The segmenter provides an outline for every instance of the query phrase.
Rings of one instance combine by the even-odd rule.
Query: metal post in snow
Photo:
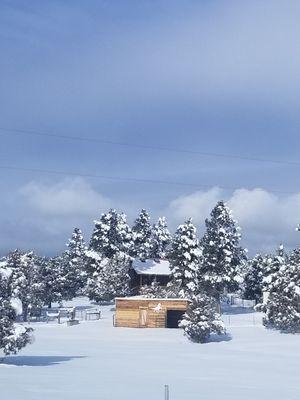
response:
[[[165,400],[169,400],[169,386],[167,385],[165,385]]]

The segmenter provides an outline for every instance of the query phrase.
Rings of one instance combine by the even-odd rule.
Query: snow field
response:
[[[0,367],[0,400],[136,400],[158,400],[164,398],[164,384],[170,384],[170,400],[294,400],[299,399],[300,389],[299,371],[300,365],[300,335],[287,335],[265,329],[259,323],[253,324],[253,314],[238,314],[236,309],[224,316],[224,321],[230,317],[231,325],[227,326],[230,336],[205,344],[192,344],[184,337],[182,330],[113,328],[112,323],[112,315],[111,306],[103,306],[101,309],[103,317],[100,321],[81,322],[78,326],[69,327],[65,325],[37,323],[32,325],[35,329],[35,343],[25,348],[19,355],[8,357]],[[255,313],[255,321],[260,321],[260,316]]]

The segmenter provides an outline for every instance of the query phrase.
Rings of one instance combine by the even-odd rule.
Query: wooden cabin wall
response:
[[[134,300],[128,299],[116,299],[116,306],[115,327],[129,327],[136,328],[140,327],[155,328],[163,328],[166,326],[167,310],[177,310],[186,311],[189,302],[185,300],[180,301],[157,299],[159,300],[147,299],[138,299]],[[141,321],[142,310],[146,310],[147,322],[145,326],[142,326]],[[163,308],[159,311],[154,311],[154,308],[160,303]]]

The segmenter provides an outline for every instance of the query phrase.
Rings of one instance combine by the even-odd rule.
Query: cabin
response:
[[[130,287],[133,294],[138,294],[141,287],[145,285],[151,285],[152,282],[157,281],[160,286],[166,286],[170,279],[171,274],[169,261],[165,260],[155,260],[151,259],[143,261],[138,259],[133,261],[131,267],[129,271],[130,279]]]
[[[120,298],[115,299],[116,310],[114,322],[114,326],[119,327],[142,328],[178,328],[179,322],[182,318],[183,314],[187,311],[190,302],[188,299],[156,298],[146,298],[142,296],[132,296],[134,297]]]

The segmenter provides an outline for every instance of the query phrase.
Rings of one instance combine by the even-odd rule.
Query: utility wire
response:
[[[277,164],[293,166],[300,166],[300,162],[294,161],[288,161],[271,159],[267,159],[256,157],[251,157],[238,155],[228,154],[209,152],[203,152],[195,150],[164,147],[160,146],[146,145],[135,143],[129,143],[89,137],[85,137],[66,135],[42,132],[38,131],[19,129],[9,129],[0,127],[1,134],[7,135],[11,134],[54,138],[55,139],[60,139],[77,141],[84,142],[100,143],[102,144],[113,145],[143,149],[169,152],[190,154],[202,156],[214,157],[219,158],[225,158],[242,160]]]
[[[228,190],[233,191],[237,189],[236,187],[220,186],[218,185],[198,184],[184,182],[170,181],[161,180],[147,179],[128,177],[111,176],[94,174],[84,173],[80,173],[72,171],[67,171],[53,170],[33,168],[18,167],[14,166],[0,165],[0,169],[4,170],[19,171],[38,173],[54,174],[57,175],[74,176],[88,178],[92,178],[124,182],[145,183],[154,184],[172,185],[199,188],[208,188],[217,187],[224,190]],[[262,191],[266,190],[271,193],[280,194],[296,194],[293,192],[282,191],[276,190],[272,190],[260,188],[256,188],[254,189]],[[247,189],[250,190],[255,190],[253,189]]]

